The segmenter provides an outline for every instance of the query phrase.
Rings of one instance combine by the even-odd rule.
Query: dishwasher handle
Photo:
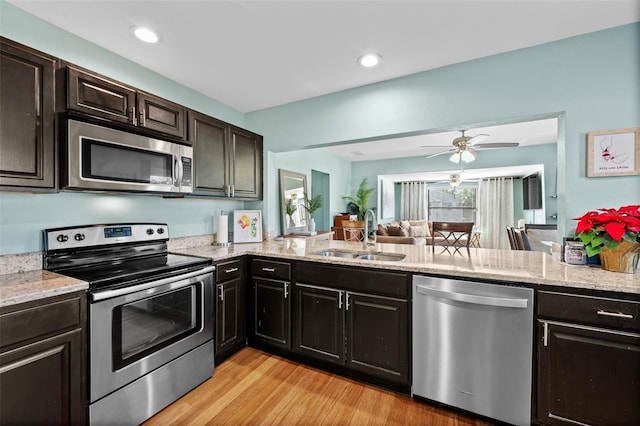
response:
[[[483,296],[461,293],[438,289],[422,285],[417,285],[416,288],[417,292],[424,295],[433,296],[465,303],[510,308],[519,308],[526,309],[528,305],[528,299],[516,298],[507,298],[501,297]]]

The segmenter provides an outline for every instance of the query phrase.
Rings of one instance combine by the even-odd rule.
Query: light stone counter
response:
[[[640,273],[633,274],[615,273],[585,266],[573,266],[555,261],[547,254],[540,252],[482,249],[471,248],[469,255],[464,249],[456,253],[441,253],[442,248],[436,248],[434,252],[431,246],[380,244],[369,248],[369,252],[403,253],[407,257],[400,261],[377,261],[321,256],[315,253],[327,249],[344,250],[365,253],[361,243],[293,238],[262,243],[236,244],[226,247],[211,245],[210,238],[200,241],[184,241],[168,245],[172,252],[209,257],[217,261],[249,254],[283,259],[312,261],[322,263],[357,266],[456,277],[466,277],[477,280],[491,280],[526,283],[536,285],[588,289],[640,295]],[[33,270],[22,272],[0,274],[0,307],[65,293],[88,289],[88,283],[43,270]]]
[[[0,307],[2,307],[58,295],[63,294],[86,290],[88,287],[88,283],[77,279],[68,277],[44,270],[34,270],[32,271],[13,273],[0,275]]]
[[[427,246],[388,244],[378,244],[369,248],[370,252],[402,253],[407,257],[400,261],[378,261],[322,256],[314,254],[321,250],[330,249],[364,252],[362,244],[342,241],[332,241],[300,239],[286,239],[282,241],[274,241],[261,244],[237,244],[227,248],[212,246],[203,246],[180,250],[182,253],[209,257],[218,260],[249,254],[294,260],[307,260],[315,262],[348,265],[458,277],[527,283],[537,285],[565,287],[618,292],[640,295],[640,273],[630,274],[609,272],[601,269],[587,266],[572,266],[553,260],[551,256],[542,252],[484,249],[471,248],[468,255],[465,248],[456,253],[442,252],[442,248]]]

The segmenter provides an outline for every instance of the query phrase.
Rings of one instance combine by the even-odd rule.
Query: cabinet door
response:
[[[54,189],[56,185],[55,171],[54,100],[54,59],[45,55],[2,38],[0,47],[0,185],[48,189]]]
[[[139,118],[137,124],[141,127],[160,132],[177,137],[183,140],[186,139],[186,109],[182,106],[150,94],[138,91],[137,96],[137,102]]]
[[[195,178],[194,189],[194,195],[227,196],[229,183],[228,174],[228,154],[229,125],[221,121],[197,112],[190,111],[190,124],[189,135],[194,151],[194,174]]]
[[[262,184],[263,142],[262,136],[231,126],[231,150],[233,161],[231,164],[232,188],[232,196],[236,198],[262,199],[262,193],[263,189]]]
[[[82,351],[81,331],[72,331],[0,354],[0,423],[7,424],[86,424],[85,411],[82,395],[86,391],[82,386],[82,371],[80,359]]]
[[[244,319],[242,281],[239,279],[216,285],[217,295],[216,318],[216,336],[215,343],[216,355],[220,354],[244,341],[243,321]]]
[[[542,423],[554,425],[582,423],[596,425],[640,425],[640,335],[579,326],[539,321],[538,330],[540,337],[538,349],[538,418]],[[547,328],[545,337],[544,331],[545,324]]]
[[[351,368],[384,378],[407,384],[409,383],[409,349],[408,314],[407,302],[396,299],[346,292],[346,310],[347,348],[346,365]]]
[[[291,307],[290,309],[289,282],[254,278],[254,335],[256,340],[283,348],[289,349],[291,345],[290,318]]]
[[[72,67],[67,67],[67,108],[117,122],[135,125],[137,121],[135,107],[136,93],[135,89]]]
[[[294,296],[295,304],[294,311],[295,325],[294,350],[302,354],[340,364],[344,363],[345,344],[344,335],[344,312],[343,308],[344,298],[344,291],[296,283]]]

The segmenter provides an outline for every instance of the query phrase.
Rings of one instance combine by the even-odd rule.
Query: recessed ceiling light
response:
[[[367,68],[374,67],[380,63],[381,59],[380,55],[375,54],[368,54],[361,56],[358,60],[358,61],[362,66]]]
[[[151,44],[159,42],[159,36],[152,30],[148,28],[144,27],[133,27],[133,32],[136,37],[141,40],[147,43],[151,43]]]

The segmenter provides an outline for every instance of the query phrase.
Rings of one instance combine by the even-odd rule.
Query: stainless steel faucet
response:
[[[371,209],[367,209],[364,214],[363,219],[365,223],[365,229],[363,242],[363,246],[365,250],[367,250],[369,245],[375,245],[376,243],[375,236],[374,234],[374,239],[372,243],[369,242],[369,232],[367,216],[370,212],[373,222],[373,228],[375,229],[377,226],[375,214],[373,210]]]

